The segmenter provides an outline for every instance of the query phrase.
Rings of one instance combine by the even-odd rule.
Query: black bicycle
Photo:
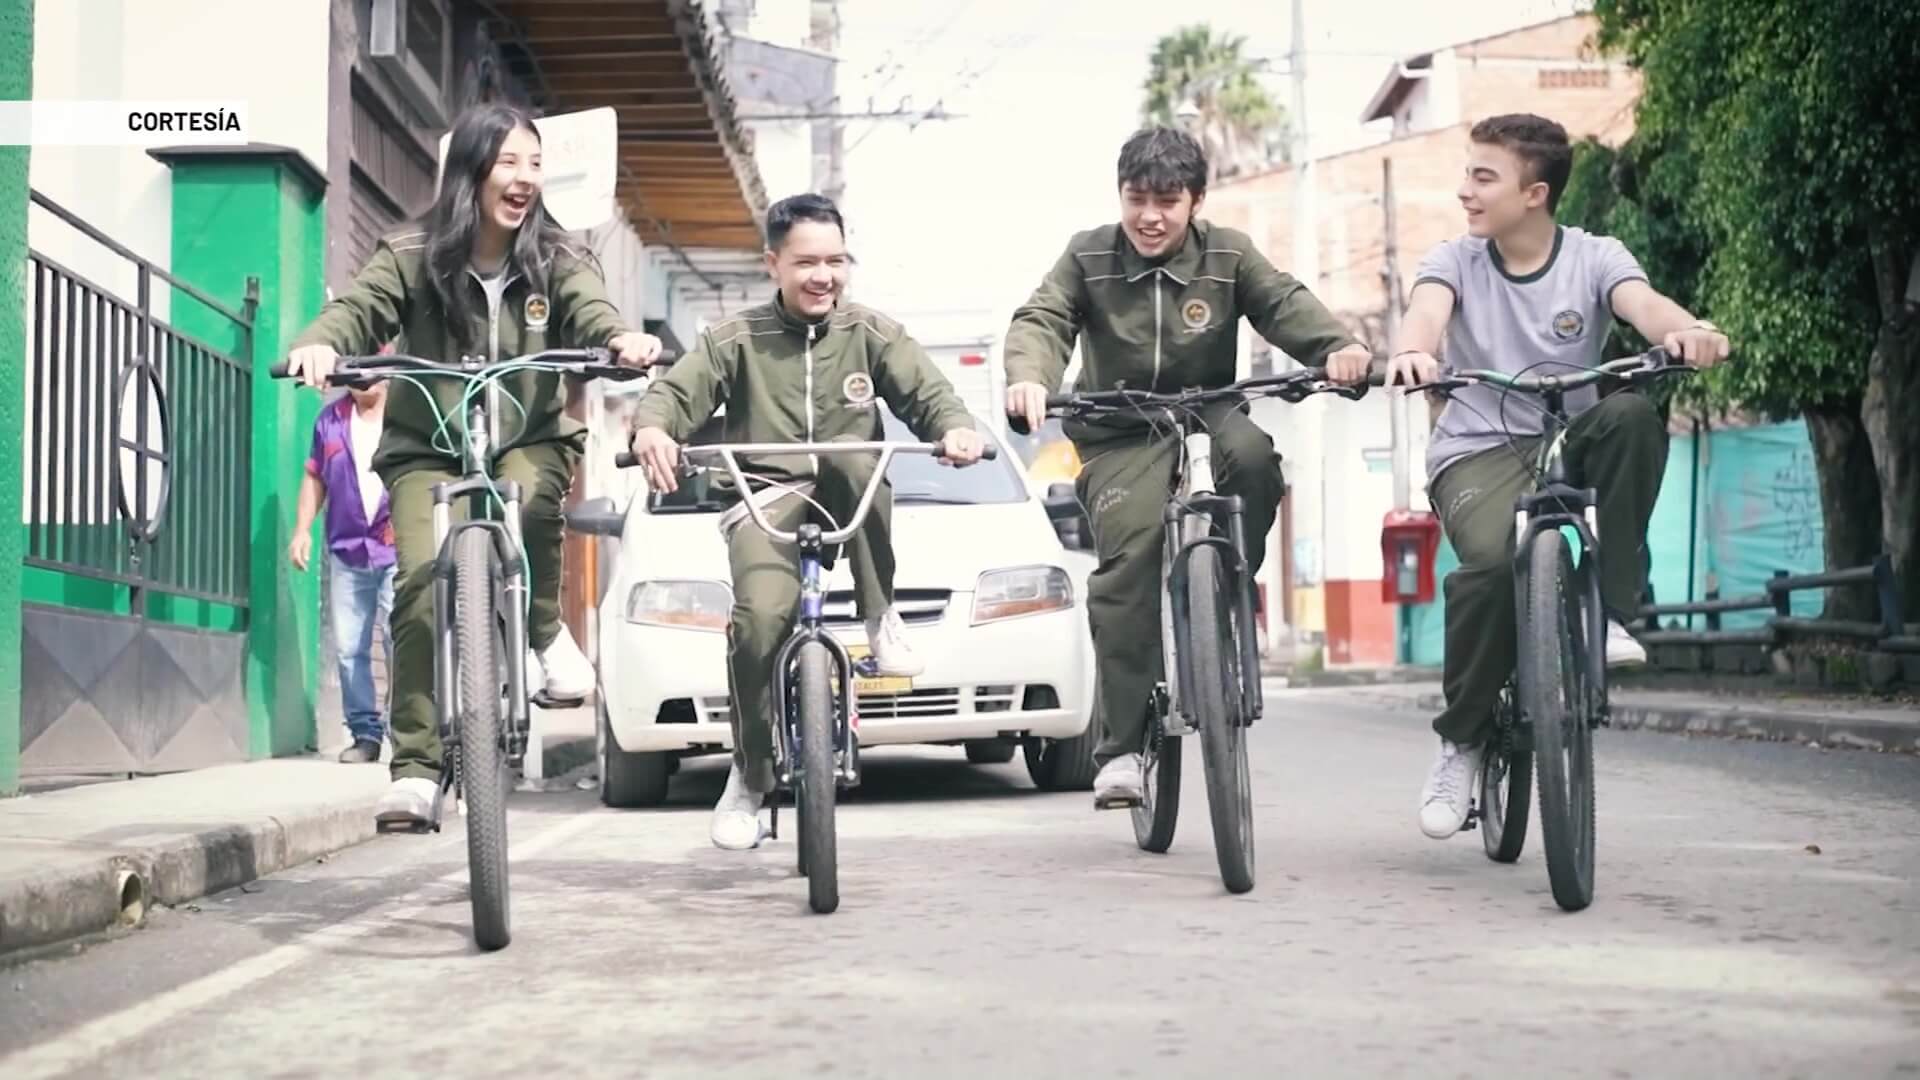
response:
[[[1365,396],[1367,384],[1345,385],[1328,381],[1320,368],[1303,368],[1284,375],[1246,380],[1220,388],[1158,393],[1125,389],[1049,396],[1048,415],[1074,419],[1131,418],[1151,430],[1179,435],[1183,447],[1177,476],[1166,508],[1161,581],[1161,637],[1166,679],[1154,688],[1142,760],[1142,799],[1122,804],[1130,808],[1137,843],[1144,850],[1162,854],[1171,847],[1179,810],[1182,736],[1199,731],[1216,854],[1227,891],[1241,894],[1253,888],[1255,872],[1254,831],[1246,730],[1264,711],[1255,628],[1255,585],[1248,567],[1243,500],[1215,493],[1210,434],[1202,414],[1203,406],[1269,397],[1297,403],[1317,393],[1334,393],[1352,400]],[[1022,435],[1020,419],[1010,423]]]
[[[1480,827],[1487,857],[1500,862],[1517,861],[1524,844],[1529,815],[1529,780],[1537,772],[1541,828],[1552,893],[1557,904],[1569,912],[1586,908],[1592,901],[1595,871],[1595,811],[1592,730],[1610,722],[1605,653],[1606,627],[1599,568],[1603,552],[1597,526],[1597,492],[1572,485],[1565,459],[1565,443],[1571,421],[1565,409],[1568,393],[1604,382],[1637,389],[1667,375],[1692,373],[1690,368],[1671,364],[1665,349],[1656,349],[1567,375],[1514,376],[1491,370],[1462,370],[1409,391],[1449,392],[1469,385],[1484,384],[1540,397],[1552,435],[1542,439],[1531,465],[1537,484],[1516,500],[1515,583],[1518,655],[1515,674],[1502,691],[1467,827]]]
[[[797,870],[808,879],[810,908],[818,914],[833,913],[839,904],[836,809],[837,791],[859,784],[859,751],[855,715],[855,679],[878,675],[873,655],[857,659],[825,628],[823,567],[827,549],[852,539],[864,523],[896,454],[942,454],[940,444],[909,442],[812,442],[804,443],[718,444],[681,447],[683,474],[698,473],[697,458],[717,459],[742,498],[742,508],[755,527],[796,550],[801,587],[793,630],[776,652],[772,688],[778,727],[774,741],[778,788],[792,793],[798,821]],[[804,521],[792,530],[779,530],[768,518],[748,481],[760,478],[742,469],[739,457],[828,456],[847,454],[878,455],[877,463],[856,506],[845,523]],[[615,456],[618,467],[634,467],[640,462],[630,451]],[[994,460],[998,449],[988,444],[980,460]],[[778,837],[778,802],[773,809],[773,836]],[[817,516],[828,516],[816,505]]]
[[[527,748],[530,700],[526,672],[528,575],[520,529],[520,487],[494,476],[496,461],[511,445],[502,445],[492,423],[505,392],[497,380],[514,371],[536,370],[625,381],[646,375],[645,369],[614,364],[607,349],[546,350],[494,363],[475,356],[447,363],[406,355],[343,357],[327,381],[335,386],[363,386],[387,377],[416,383],[420,376],[454,377],[468,381],[461,403],[462,426],[442,415],[434,439],[450,454],[462,459],[464,476],[433,487],[435,652],[435,708],[445,757],[426,829],[439,832],[443,802],[449,793],[465,801],[472,915],[476,942],[484,951],[502,948],[511,941],[506,804],[511,772],[521,767]],[[464,498],[469,506],[465,521],[453,522],[453,505]],[[269,369],[273,378],[287,377],[285,361]]]

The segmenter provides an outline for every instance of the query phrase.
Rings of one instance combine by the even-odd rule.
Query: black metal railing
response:
[[[1780,646],[1795,638],[1849,638],[1888,652],[1920,652],[1920,626],[1903,624],[1898,588],[1889,556],[1882,554],[1870,565],[1817,574],[1794,575],[1778,570],[1759,594],[1724,599],[1711,589],[1704,600],[1690,603],[1644,605],[1637,613],[1645,628],[1635,636],[1648,645],[1745,645]],[[1872,585],[1878,617],[1873,622],[1796,617],[1792,614],[1791,597],[1797,591]],[[1731,612],[1772,611],[1762,626],[1745,630],[1722,630],[1722,616]],[[1704,616],[1706,630],[1660,626],[1661,617]]]
[[[135,284],[131,301],[38,250],[29,249],[26,304],[32,330],[26,359],[27,465],[23,495],[27,533],[27,564],[130,587],[137,615],[150,591],[245,607],[247,595],[253,328],[258,299],[258,281],[249,277],[244,303],[236,310],[142,258],[36,190],[31,202],[131,266]],[[196,304],[207,313],[192,320],[213,327],[206,335],[231,341],[224,349],[179,329]],[[154,282],[173,288],[170,322],[154,313]]]

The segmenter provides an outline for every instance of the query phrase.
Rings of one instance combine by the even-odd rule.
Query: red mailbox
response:
[[[1441,530],[1437,515],[1429,511],[1396,511],[1388,512],[1384,520],[1381,537],[1384,570],[1382,584],[1382,603],[1419,604],[1432,602],[1435,596],[1435,566]]]

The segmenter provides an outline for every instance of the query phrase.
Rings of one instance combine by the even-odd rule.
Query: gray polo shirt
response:
[[[1415,281],[1444,284],[1454,294],[1454,311],[1446,333],[1444,358],[1447,369],[1490,369],[1516,375],[1539,375],[1597,366],[1612,324],[1611,295],[1621,283],[1647,278],[1636,259],[1618,240],[1572,227],[1558,227],[1548,263],[1530,275],[1509,274],[1496,248],[1485,239],[1463,236],[1440,244],[1423,259]],[[1430,439],[1427,462],[1430,481],[1459,460],[1503,445],[1510,436],[1540,436],[1544,426],[1538,398],[1478,384],[1454,392]],[[1575,416],[1598,401],[1598,389],[1588,388],[1567,396],[1568,413]]]

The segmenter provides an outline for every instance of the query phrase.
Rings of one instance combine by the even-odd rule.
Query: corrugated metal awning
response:
[[[621,165],[618,196],[645,244],[760,251],[767,196],[752,155],[751,138],[738,122],[735,100],[725,72],[726,47],[700,0],[493,0],[496,37],[548,113],[612,106],[618,115]]]

